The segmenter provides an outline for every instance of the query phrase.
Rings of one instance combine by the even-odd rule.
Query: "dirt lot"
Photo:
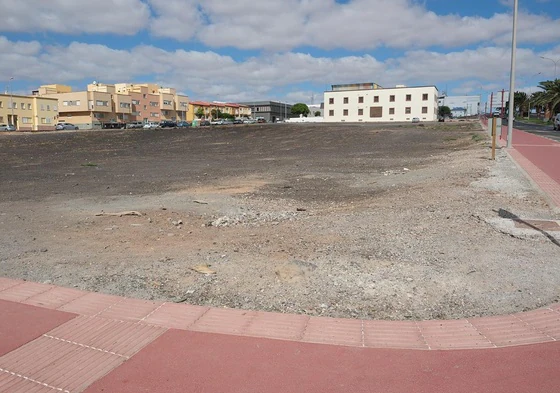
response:
[[[134,297],[207,305],[344,317],[395,319],[455,318],[522,311],[559,301],[560,249],[553,238],[560,232],[514,231],[513,215],[526,219],[558,219],[503,151],[496,162],[490,162],[488,144],[477,123],[441,123],[424,125],[256,125],[208,129],[74,132],[0,135],[0,275]],[[138,211],[142,216],[100,215],[96,214]],[[193,270],[196,266],[216,272],[206,275]]]

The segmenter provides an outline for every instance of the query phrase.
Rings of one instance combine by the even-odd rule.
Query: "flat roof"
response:
[[[412,86],[394,87],[386,88],[380,87],[376,89],[362,89],[344,90],[336,91],[330,90],[326,90],[325,93],[331,92],[336,93],[341,93],[345,91],[378,91],[389,90],[408,89],[412,89],[433,87],[438,91],[440,90],[434,85],[424,85],[422,86]]]

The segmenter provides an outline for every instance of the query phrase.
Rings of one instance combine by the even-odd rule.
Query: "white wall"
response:
[[[423,121],[437,121],[438,93],[436,86],[427,86],[425,87],[407,87],[383,89],[340,91],[327,91],[324,95],[324,122],[409,122],[415,117]],[[370,117],[370,107],[382,107],[382,117]],[[410,108],[410,113],[406,113],[406,108]],[[427,100],[424,100],[424,94],[427,94]],[[407,95],[410,95],[410,101],[407,101]],[[394,96],[394,103],[389,99]],[[395,113],[389,112],[392,107]],[[348,103],[344,104],[346,98],[348,99]],[[361,97],[364,102],[359,102]],[[376,97],[379,102],[374,102]],[[422,113],[424,108],[427,113]]]

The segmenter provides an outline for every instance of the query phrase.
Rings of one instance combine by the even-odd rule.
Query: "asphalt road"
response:
[[[529,123],[518,121],[514,121],[514,128],[530,133],[538,135],[560,142],[560,131],[554,131],[552,125],[541,125]],[[503,119],[503,125],[507,125],[508,123],[507,119]]]

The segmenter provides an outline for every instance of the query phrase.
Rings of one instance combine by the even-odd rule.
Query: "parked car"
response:
[[[211,125],[210,121],[206,120],[202,120],[201,122],[200,120],[200,126],[209,126]]]
[[[0,131],[16,131],[16,127],[10,124],[0,124]]]
[[[55,128],[57,130],[77,130],[80,128],[70,123],[58,123]]]
[[[181,121],[177,122],[176,126],[179,128],[186,128],[191,126],[191,123],[184,121]]]
[[[143,127],[143,122],[139,121],[134,121],[136,122],[131,122],[126,124],[126,128],[129,129],[138,129]]]
[[[159,128],[175,128],[177,127],[177,123],[174,121],[165,120],[159,123]]]
[[[158,127],[158,123],[156,122],[146,122],[143,126],[144,129],[154,129]]]
[[[233,119],[233,124],[243,124],[243,120],[239,119],[235,119],[234,121]]]
[[[266,119],[265,119],[261,117],[262,118],[257,118],[257,123],[266,123]]]
[[[242,122],[245,124],[253,124],[257,122],[257,120],[256,119],[249,118],[247,119],[246,119]]]
[[[417,117],[413,117],[415,118],[412,118],[412,123],[419,123],[420,121],[421,120]]]
[[[553,120],[553,129],[555,130],[559,130],[560,132],[560,112],[558,115],[557,113]]]

